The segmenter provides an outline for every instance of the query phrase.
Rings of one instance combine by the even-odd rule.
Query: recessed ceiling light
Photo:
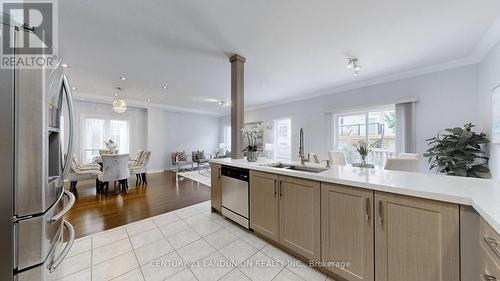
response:
[[[127,78],[122,76],[121,78],[120,76],[120,80],[124,81],[128,79]]]
[[[63,63],[61,66],[64,68],[69,68],[70,66],[70,65]]]
[[[161,89],[167,89],[169,88],[165,85],[161,87],[163,88]]]
[[[151,99],[149,98],[147,98],[147,102],[151,102]]]
[[[77,87],[72,87],[72,90],[77,90]]]

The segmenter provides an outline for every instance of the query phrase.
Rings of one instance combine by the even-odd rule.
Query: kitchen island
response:
[[[316,262],[320,265],[328,263],[341,266],[327,266],[322,269],[335,278],[342,280],[479,280],[498,280],[500,268],[499,236],[500,230],[500,181],[426,174],[359,168],[348,166],[335,166],[321,172],[301,171],[275,167],[271,161],[249,162],[245,160],[217,159],[212,161],[212,207],[219,211],[220,177],[218,170],[223,165],[250,170],[250,227],[256,233],[302,259]],[[493,275],[496,279],[489,279]]]

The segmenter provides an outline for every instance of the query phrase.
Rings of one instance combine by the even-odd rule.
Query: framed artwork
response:
[[[492,91],[492,117],[491,142],[496,144],[500,144],[500,85],[497,85]]]

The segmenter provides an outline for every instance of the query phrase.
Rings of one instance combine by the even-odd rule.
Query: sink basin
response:
[[[292,166],[290,165],[289,165],[281,163],[272,163],[274,164],[266,165],[267,166],[275,168],[289,168]]]
[[[286,169],[299,171],[306,172],[315,173],[319,173],[328,170],[327,168],[316,167],[297,165],[293,165],[281,163],[274,163],[272,164],[262,165],[265,166],[276,168]]]
[[[301,171],[305,172],[318,173],[328,170],[327,168],[314,167],[304,166],[289,166],[291,167],[287,167],[287,169]]]

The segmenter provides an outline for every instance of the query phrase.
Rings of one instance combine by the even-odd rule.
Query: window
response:
[[[279,160],[286,160],[291,161],[291,119],[286,118],[284,119],[280,119],[274,120],[274,143],[273,147],[274,153],[274,159]]]
[[[226,146],[226,148],[230,150],[231,148],[231,126],[227,126],[227,125],[223,127],[223,142]]]
[[[128,121],[124,120],[112,120],[91,118],[87,118],[85,121],[85,130],[82,135],[84,136],[83,158],[85,162],[91,162],[94,157],[99,155],[99,149],[105,148],[104,141],[111,139],[116,143],[120,153],[129,153],[129,134]]]
[[[347,163],[351,163],[360,162],[360,157],[353,145],[360,141],[365,141],[370,145],[371,149],[368,159],[369,162],[378,165],[384,165],[387,158],[393,158],[395,154],[396,139],[395,128],[395,112],[394,105],[367,111],[341,114],[335,115],[335,129],[334,144],[335,150],[344,152]]]

